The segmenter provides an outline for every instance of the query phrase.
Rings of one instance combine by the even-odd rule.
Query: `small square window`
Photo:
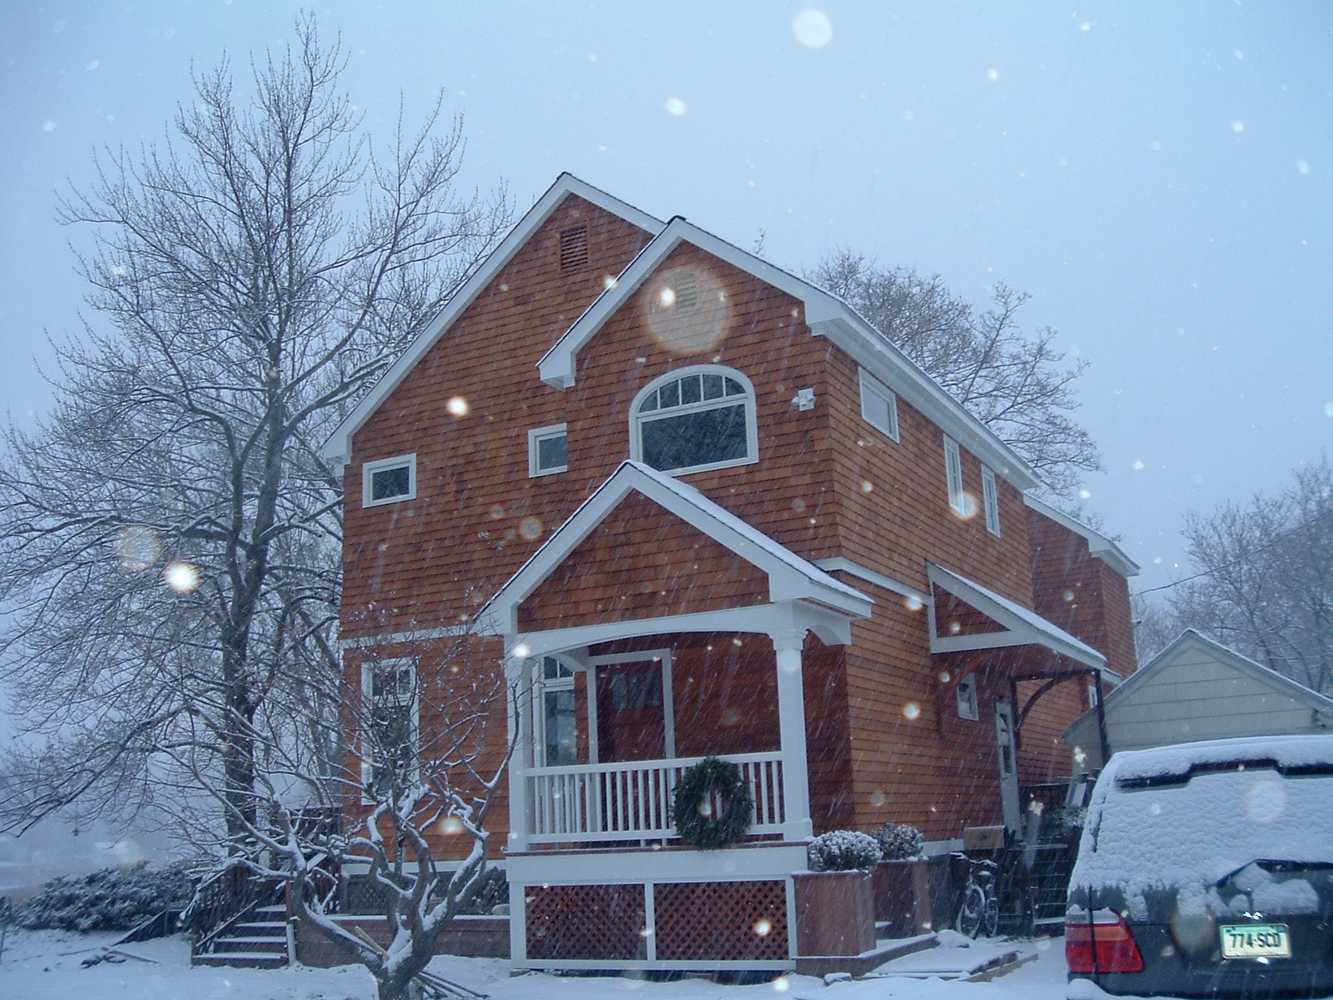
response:
[[[567,440],[567,427],[564,423],[529,430],[528,438],[529,477],[535,477],[565,472],[568,467]]]
[[[861,406],[863,419],[877,428],[894,441],[899,441],[899,430],[896,395],[886,386],[861,369],[860,376]]]
[[[368,462],[363,465],[362,484],[363,508],[416,499],[416,463],[415,454]]]

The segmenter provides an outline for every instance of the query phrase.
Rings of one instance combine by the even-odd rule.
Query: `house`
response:
[[[1032,498],[1039,479],[1018,456],[842,301],[679,217],[663,222],[565,173],[531,208],[485,264],[329,439],[324,454],[345,467],[343,644],[349,682],[359,684],[367,656],[395,657],[409,642],[467,634],[477,664],[499,664],[524,695],[520,709],[494,721],[497,758],[508,734],[518,746],[508,778],[507,816],[492,823],[510,888],[511,957],[516,968],[791,968],[798,951],[796,881],[811,835],[842,828],[873,830],[886,820],[920,826],[935,853],[958,847],[965,827],[1021,823],[1021,784],[1068,777],[1072,752],[1059,738],[1095,690],[1117,683],[1135,663],[1126,578],[1138,569],[1109,539]],[[669,810],[673,787],[687,768],[709,754],[738,763],[756,801],[748,835],[726,848],[702,851],[680,844]],[[412,725],[428,731],[433,708],[424,704]],[[440,834],[441,852],[466,849]]]
[[[1112,752],[1219,738],[1327,732],[1333,730],[1333,698],[1320,694],[1240,654],[1194,629],[1188,629],[1107,696],[1104,705],[1106,733]],[[1096,736],[1094,712],[1080,716],[1066,731],[1064,739],[1079,750],[1076,756],[1084,770],[1099,770],[1103,763]]]

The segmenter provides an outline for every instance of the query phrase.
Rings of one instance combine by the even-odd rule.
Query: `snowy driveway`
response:
[[[125,950],[154,962],[132,961],[81,968],[80,962],[116,935],[89,935],[12,931],[0,967],[1,1000],[261,1000],[373,1000],[374,990],[369,976],[358,968],[268,970],[190,968],[187,943],[179,937],[130,945]],[[1037,959],[990,983],[949,982],[936,979],[870,979],[826,986],[818,979],[794,976],[755,986],[723,986],[700,980],[656,984],[633,978],[566,978],[543,975],[509,976],[504,963],[492,960],[443,958],[432,963],[432,971],[489,994],[495,1000],[703,1000],[765,1000],[772,997],[838,1000],[917,1000],[1062,1000],[1065,996],[1064,956],[1060,939],[1037,943]]]

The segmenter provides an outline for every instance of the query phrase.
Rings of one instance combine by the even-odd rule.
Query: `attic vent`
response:
[[[571,270],[586,265],[588,260],[587,233],[587,226],[579,226],[563,230],[560,234],[560,270]]]
[[[676,283],[675,292],[675,304],[678,310],[690,310],[698,305],[699,293],[697,279],[693,274],[683,274]]]

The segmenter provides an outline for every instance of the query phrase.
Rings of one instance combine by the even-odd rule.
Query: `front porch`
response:
[[[812,805],[810,767],[846,766],[846,752],[810,748],[808,722],[844,715],[824,709],[821,695],[844,670],[843,648],[851,639],[851,621],[870,617],[872,601],[759,532],[684,483],[635,463],[625,463],[544,544],[486,606],[479,619],[505,642],[505,675],[518,693],[507,716],[513,753],[508,775],[509,833],[505,862],[510,889],[511,959],[515,968],[678,969],[790,969],[798,952],[794,873],[806,867],[806,843],[833,807],[823,790]],[[736,763],[752,800],[748,829],[738,840],[720,849],[700,850],[681,840],[672,811],[676,787],[688,769],[710,755]]]

